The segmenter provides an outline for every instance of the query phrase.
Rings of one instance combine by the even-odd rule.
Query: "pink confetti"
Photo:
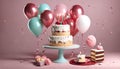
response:
[[[6,21],[8,20],[3,20],[4,23],[8,22]]]
[[[102,65],[102,63],[97,64],[100,65]]]
[[[42,37],[41,40],[43,40]]]
[[[91,7],[89,4],[88,7]]]
[[[113,32],[110,32],[110,34],[113,34]]]
[[[110,7],[111,11],[113,8],[114,7]]]

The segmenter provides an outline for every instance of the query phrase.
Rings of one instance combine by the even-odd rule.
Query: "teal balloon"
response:
[[[43,26],[43,25],[38,17],[35,17],[31,18],[28,24],[28,27],[31,32],[37,37],[41,34]]]
[[[44,3],[45,4],[40,4],[39,9],[38,7],[39,11],[40,14],[46,10],[51,10],[50,6],[48,4]]]

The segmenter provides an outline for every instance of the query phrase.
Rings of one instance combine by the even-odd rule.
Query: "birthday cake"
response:
[[[70,26],[66,24],[67,25],[59,25],[55,24],[57,25],[52,26],[51,30],[52,34],[53,35],[49,37],[49,41],[51,46],[71,46],[73,43],[73,38],[70,34]]]

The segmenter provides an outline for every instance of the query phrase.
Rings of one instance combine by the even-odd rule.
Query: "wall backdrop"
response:
[[[37,38],[30,32],[27,25],[29,20],[26,18],[23,12],[23,9],[27,3],[31,2],[37,5],[38,6],[43,3],[48,3],[51,8],[53,12],[53,10],[57,4],[62,3],[66,5],[68,9],[69,10],[73,5],[78,4],[82,6],[84,10],[85,14],[89,16],[91,20],[91,25],[89,30],[84,35],[84,41],[87,37],[87,36],[91,34],[95,36],[97,40],[97,45],[100,41],[101,42],[104,48],[106,53],[119,52],[120,52],[120,12],[120,4],[119,6],[120,0],[0,0],[0,58],[6,58],[18,56],[18,57],[22,57],[21,55],[30,55],[34,54],[35,50],[39,48],[40,52],[43,50],[42,45],[48,43],[48,38],[51,34],[51,28],[52,24],[49,28],[43,28],[43,32],[46,32],[44,33],[43,33]],[[82,44],[82,40],[80,32],[79,34],[78,32],[74,38],[74,43],[80,44],[80,45]],[[58,53],[54,52],[58,50],[54,50],[44,49],[46,50],[45,53],[48,54],[56,55]],[[82,45],[81,48],[73,50],[70,50],[65,51],[66,54],[69,54],[73,51],[78,54],[81,49],[82,51]],[[90,49],[87,45],[86,48],[86,53],[89,53]],[[54,23],[53,24],[54,26]]]

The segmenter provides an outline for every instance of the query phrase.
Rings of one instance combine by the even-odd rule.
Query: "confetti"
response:
[[[3,20],[4,23],[8,22],[6,21],[8,20]]]
[[[102,63],[98,63],[98,65],[102,65]]]
[[[114,61],[111,63],[116,63]]]
[[[114,7],[110,7],[111,11],[113,8]]]
[[[18,62],[22,63],[26,60],[21,60]]]
[[[91,7],[89,4],[88,7]]]

